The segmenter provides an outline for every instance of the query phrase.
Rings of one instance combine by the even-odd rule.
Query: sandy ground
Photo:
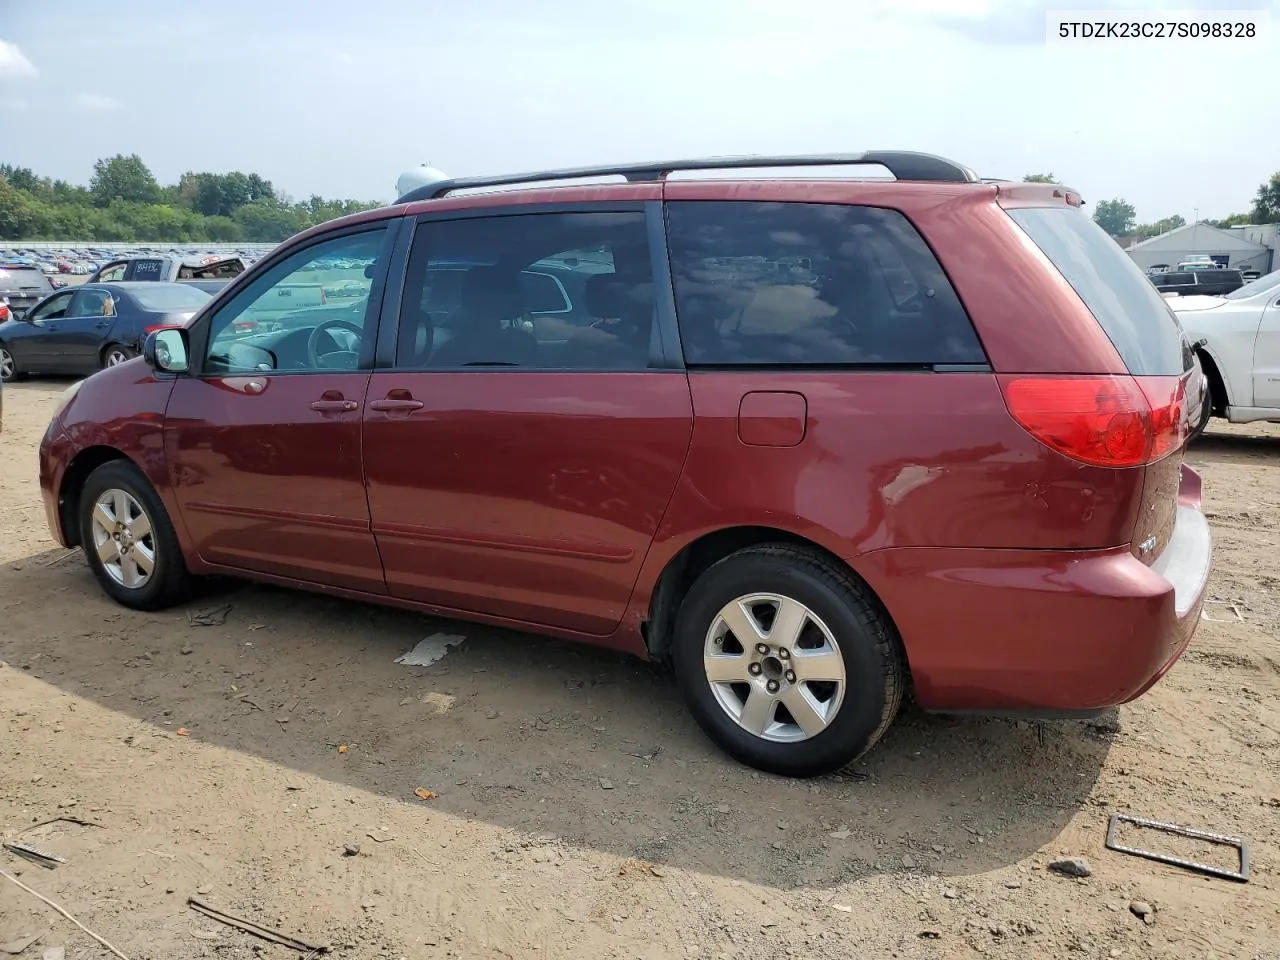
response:
[[[120,609],[102,597],[78,552],[69,556],[48,540],[36,482],[35,450],[62,382],[46,380],[6,387],[0,474],[0,829],[9,835],[54,816],[75,815],[100,826],[51,825],[21,836],[69,861],[52,872],[3,852],[0,863],[133,958],[304,956],[203,918],[187,905],[189,895],[354,958],[492,958],[1059,957],[1280,958],[1277,840],[1280,817],[1280,563],[1280,429],[1219,426],[1189,454],[1203,472],[1218,545],[1212,592],[1217,622],[1204,622],[1188,655],[1148,697],[1096,722],[1048,724],[931,717],[908,710],[855,777],[799,783],[760,775],[729,762],[701,737],[663,675],[632,659],[561,643],[240,583],[214,587],[188,607],[150,616]],[[1115,809],[1244,837],[1253,844],[1251,882],[1235,884],[1105,850],[1106,819]],[[62,944],[71,960],[109,954],[29,894],[0,877],[0,943],[45,932],[23,958]],[[393,660],[434,632],[461,633],[467,641],[430,668],[408,668]],[[1046,869],[1063,854],[1088,858],[1093,876],[1070,880]],[[225,623],[204,626],[190,617],[227,606]],[[1208,858],[1214,855],[1147,836],[1138,840]],[[1134,900],[1151,905],[1147,923],[1129,909]]]

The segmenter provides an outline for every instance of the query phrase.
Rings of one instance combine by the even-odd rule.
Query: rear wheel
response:
[[[848,572],[816,552],[787,545],[764,545],[739,551],[711,566],[693,585],[680,608],[673,648],[673,660],[681,690],[700,727],[726,752],[748,765],[776,774],[805,777],[829,773],[853,763],[879,740],[898,711],[906,677],[899,641],[887,615]]]
[[[117,344],[111,344],[102,353],[101,364],[102,368],[105,368],[119,365],[133,358],[136,354],[127,348]]]
[[[79,498],[81,542],[93,572],[106,593],[124,606],[144,610],[162,609],[184,598],[190,582],[176,533],[161,500],[143,474],[131,462],[115,460],[98,467],[88,476]]]

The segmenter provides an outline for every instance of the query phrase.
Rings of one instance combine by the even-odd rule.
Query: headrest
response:
[[[481,267],[468,270],[463,276],[460,286],[460,304],[464,310],[486,319],[507,320],[519,316],[523,311],[523,299],[517,275],[494,267]]]
[[[651,303],[651,281],[632,281],[619,277],[615,272],[592,275],[586,282],[584,290],[586,310],[592,316],[598,318],[627,317],[640,310],[649,311]]]

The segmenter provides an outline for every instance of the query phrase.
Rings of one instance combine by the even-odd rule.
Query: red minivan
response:
[[[668,663],[699,725],[729,754],[761,769],[800,777],[834,771],[861,756],[887,729],[909,685],[924,709],[1067,717],[1093,714],[1141,695],[1177,660],[1197,624],[1212,554],[1198,478],[1181,460],[1205,388],[1176,318],[1138,268],[1080,211],[1081,199],[1063,186],[982,181],[964,166],[926,154],[879,152],[856,155],[705,160],[438,182],[412,191],[391,207],[330,222],[291,239],[242,275],[185,327],[151,334],[143,358],[94,375],[66,393],[41,447],[41,479],[51,530],[62,545],[81,545],[104,591],[126,606],[152,610],[180,600],[194,574],[230,575],[596,643]],[[745,169],[860,165],[886,166],[896,179],[772,178]],[[737,169],[736,179],[699,179],[688,171]],[[613,174],[626,182],[573,184]]]

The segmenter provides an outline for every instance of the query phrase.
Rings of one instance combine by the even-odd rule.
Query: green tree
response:
[[[153,203],[159,198],[160,188],[150,170],[136,153],[128,156],[121,155],[99,160],[94,164],[94,173],[89,184],[97,206],[105,207],[117,200],[135,203]]]
[[[1236,213],[1219,220],[1206,220],[1204,222],[1211,226],[1221,229],[1225,229],[1234,226],[1251,224],[1256,222],[1252,214],[1240,213]]]
[[[38,212],[31,199],[9,182],[7,175],[2,175],[0,179],[0,239],[21,239],[31,236],[36,228]]]
[[[1254,223],[1275,223],[1280,222],[1280,170],[1271,176],[1268,181],[1259,187],[1254,202],[1252,217]]]
[[[1133,228],[1136,218],[1136,209],[1126,201],[1120,198],[1099,201],[1093,216],[1094,221],[1111,236],[1116,237],[1129,235]]]
[[[1186,222],[1182,216],[1177,214],[1149,224],[1140,224],[1133,228],[1133,233],[1141,239],[1146,239],[1164,234],[1180,227],[1185,226]]]
[[[1059,182],[1052,173],[1042,174],[1042,173],[1024,175],[1023,182],[1054,184],[1058,184]]]

